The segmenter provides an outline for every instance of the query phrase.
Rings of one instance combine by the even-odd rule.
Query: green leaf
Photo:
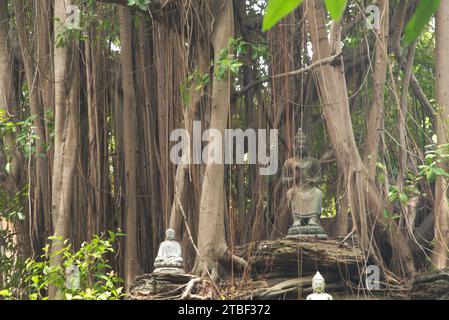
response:
[[[283,18],[289,14],[301,4],[304,0],[269,0],[267,7],[266,12],[263,19],[263,31],[266,31],[270,29],[275,25]]]
[[[0,291],[0,296],[10,296],[11,294],[9,290],[5,289]]]
[[[150,2],[150,0],[128,0],[128,6],[135,6],[140,7],[138,8],[144,11],[147,10],[147,6]]]
[[[427,170],[426,173],[426,177],[429,182],[432,182],[433,180],[433,175],[434,177],[433,172],[433,170]]]
[[[435,168],[433,168],[433,170],[434,174],[439,176],[443,176],[445,175],[445,171],[441,168],[437,167]]]
[[[408,199],[407,195],[406,194],[401,192],[399,195],[399,199],[401,203],[405,205],[407,203]]]
[[[325,0],[325,5],[331,16],[334,21],[339,21],[343,14],[346,8],[347,2],[347,0]]]
[[[397,193],[395,192],[390,192],[388,196],[388,200],[391,202],[395,201],[397,198]]]
[[[19,211],[18,213],[17,211],[17,217],[20,221],[24,221],[25,219],[25,214],[24,216],[23,212]]]
[[[414,14],[407,25],[404,30],[404,40],[405,44],[409,44],[413,41],[418,38],[438,8],[441,0],[421,0]]]

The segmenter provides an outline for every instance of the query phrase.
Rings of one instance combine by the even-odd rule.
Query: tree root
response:
[[[183,300],[195,298],[195,299],[198,298],[196,294],[194,298],[191,292],[195,285],[196,284],[202,281],[201,278],[197,277],[199,278],[194,278],[189,281],[180,299]]]
[[[230,254],[230,255],[232,262],[233,262],[243,267],[245,274],[250,268],[250,266],[246,260],[234,254]]]

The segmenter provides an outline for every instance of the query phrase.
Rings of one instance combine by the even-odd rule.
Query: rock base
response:
[[[185,274],[185,270],[181,268],[167,267],[163,267],[161,268],[156,268],[153,272],[153,274],[164,274],[177,275],[181,275]]]
[[[136,277],[131,285],[127,299],[130,300],[148,300],[171,299],[178,297],[183,293],[182,288],[193,279],[196,277],[188,274],[175,274],[153,273],[151,274],[146,274]]]
[[[286,239],[298,239],[304,237],[310,237],[320,239],[327,239],[327,236],[323,228],[319,225],[308,225],[306,226],[295,226],[290,228],[286,237]]]

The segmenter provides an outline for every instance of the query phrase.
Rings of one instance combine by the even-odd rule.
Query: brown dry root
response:
[[[247,261],[244,259],[236,255],[232,254],[230,254],[231,259],[233,263],[235,263],[239,265],[243,268],[244,272],[245,273],[249,271],[250,267]]]
[[[189,281],[180,299],[182,300],[191,299],[197,299],[204,300],[205,298],[201,296],[201,297],[198,295],[193,295],[191,294],[192,290],[196,284],[201,282],[202,281],[201,278],[194,278]]]
[[[215,289],[212,284],[208,280],[204,280],[199,277],[197,277],[190,280],[185,286],[186,287],[183,292],[180,298],[182,300],[211,300],[216,298]]]

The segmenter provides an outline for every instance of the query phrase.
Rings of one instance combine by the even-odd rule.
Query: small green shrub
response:
[[[109,255],[114,253],[113,244],[119,236],[123,235],[118,231],[117,233],[109,231],[107,237],[105,234],[95,235],[91,242],[84,242],[79,250],[74,252],[70,243],[66,240],[62,249],[54,254],[60,254],[62,257],[62,265],[58,266],[51,266],[50,261],[51,257],[48,244],[43,250],[44,251],[39,260],[28,259],[26,262],[26,273],[25,280],[30,289],[29,298],[32,300],[47,300],[48,296],[46,294],[50,285],[55,286],[59,292],[63,293],[65,299],[70,300],[117,300],[124,296],[122,287],[123,281],[112,269],[107,258]],[[49,240],[54,240],[56,237],[50,237]]]

